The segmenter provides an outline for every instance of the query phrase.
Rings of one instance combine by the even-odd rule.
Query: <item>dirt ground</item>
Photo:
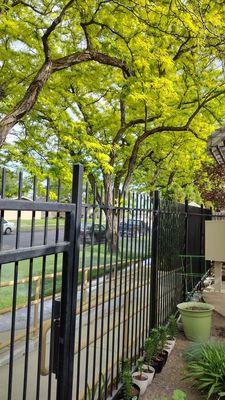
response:
[[[173,391],[177,389],[183,390],[187,395],[187,400],[206,400],[206,396],[204,394],[203,396],[197,391],[191,388],[190,382],[186,381],[181,381],[184,375],[185,363],[182,358],[182,354],[183,350],[187,347],[190,342],[187,341],[182,333],[180,333],[177,339],[175,347],[168,360],[166,365],[161,373],[156,376],[153,382],[145,394],[142,398],[142,400],[161,400],[163,396],[167,396],[169,400],[171,400]],[[218,314],[214,312],[213,319],[213,325],[212,336],[217,337],[218,340],[225,340],[225,319]]]

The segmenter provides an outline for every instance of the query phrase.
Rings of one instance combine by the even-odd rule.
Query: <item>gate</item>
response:
[[[7,183],[4,169],[2,175],[0,207],[1,213],[0,255],[1,289],[11,289],[11,303],[1,313],[1,339],[4,339],[4,332],[10,332],[9,339],[0,344],[0,352],[5,354],[1,359],[1,368],[0,399],[20,399],[27,400],[50,399],[67,400],[72,398],[74,354],[75,316],[77,293],[77,276],[79,257],[79,231],[81,214],[82,170],[81,165],[74,165],[73,177],[72,204],[59,203],[60,189],[60,184],[58,190],[58,202],[49,202],[50,183],[47,179],[46,196],[46,202],[36,201],[37,181],[35,177],[33,185],[33,201],[22,200],[23,184],[22,173],[19,177],[18,200],[12,200],[4,198]],[[7,249],[6,238],[3,234],[7,226],[5,216],[9,210],[17,214],[16,233],[10,237],[15,239],[14,248]],[[37,223],[36,216],[39,212],[44,213],[43,237],[38,239],[43,243],[35,243],[35,236],[41,235],[34,229]],[[24,213],[31,213],[31,223],[28,235],[21,231],[21,220]],[[55,230],[49,240],[49,217],[50,213],[55,215]],[[25,304],[20,303],[21,294],[19,291],[26,283],[27,289]],[[6,285],[5,279],[13,269],[13,280]],[[47,356],[49,360],[49,374],[45,374],[44,366]],[[51,296],[47,296],[48,292],[49,275],[52,283]],[[24,269],[27,269],[28,278],[19,278]],[[61,217],[64,216],[64,238],[62,234]],[[47,275],[47,267],[52,263],[52,273]],[[20,242],[25,239],[30,244],[25,246]],[[46,323],[50,328],[46,336]],[[41,275],[37,277],[36,270],[41,271]],[[6,291],[5,299],[9,300]],[[5,304],[1,296],[1,303]],[[54,374],[57,380],[53,379]]]

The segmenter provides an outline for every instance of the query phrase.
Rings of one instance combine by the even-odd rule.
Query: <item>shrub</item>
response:
[[[171,315],[168,321],[167,330],[167,331],[169,339],[174,340],[176,338],[178,330],[177,326],[177,322],[176,317],[172,315],[172,317]]]
[[[124,359],[126,360],[123,360],[121,368],[121,378],[123,386],[123,390],[124,400],[130,400],[132,396],[132,376],[128,359]]]
[[[150,337],[154,345],[155,349],[155,354],[159,351],[160,345],[160,340],[159,333],[158,329],[154,328],[151,332]]]
[[[157,345],[153,339],[153,338],[150,337],[146,339],[145,344],[144,351],[145,349],[145,357],[146,361],[148,364],[149,365],[151,364],[152,360],[156,354],[157,352]]]
[[[144,361],[143,357],[140,357],[137,361],[137,368],[140,374],[141,377],[143,372]]]
[[[170,400],[187,400],[187,398],[186,394],[182,391],[178,389],[174,391],[172,397],[172,399]],[[169,400],[169,398],[165,396],[160,400]]]
[[[199,344],[200,347],[196,346],[194,356],[190,357],[190,352],[187,358],[185,359],[189,359],[187,366],[187,373],[185,379],[191,379],[193,382],[193,386],[199,390],[207,393],[207,399],[209,399],[216,394],[220,398],[225,398],[225,347],[222,343],[210,342],[203,344]]]
[[[123,391],[124,400],[130,400],[132,396],[132,377],[130,371],[124,371],[122,375]]]
[[[166,344],[168,338],[167,327],[163,326],[160,326],[158,330],[159,340],[159,347],[160,351],[164,351],[163,350]]]
[[[183,357],[185,361],[191,363],[189,362],[200,360],[202,359],[202,354],[203,346],[207,344],[208,343],[213,343],[211,342],[192,342],[183,352]]]
[[[172,398],[172,400],[186,400],[187,398],[186,394],[182,391],[178,389],[174,391]]]

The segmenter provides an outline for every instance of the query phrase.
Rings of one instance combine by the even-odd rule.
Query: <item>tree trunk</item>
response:
[[[119,222],[118,209],[113,209],[114,203],[115,202],[114,195],[114,184],[110,175],[105,175],[104,178],[105,200],[105,205],[109,207],[110,208],[105,209],[105,212],[107,224],[107,234],[106,232],[107,237],[108,247],[109,251],[113,253],[114,255],[119,249],[118,241],[119,239]]]
[[[107,239],[108,247],[109,251],[115,254],[119,251],[119,246],[118,242],[119,238],[119,232],[118,215],[118,211],[116,210],[109,210],[110,211],[106,212],[107,227]]]

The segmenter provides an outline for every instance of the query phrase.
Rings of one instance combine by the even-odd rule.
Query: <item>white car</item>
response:
[[[10,234],[14,231],[15,227],[15,224],[4,219],[3,222],[3,234]]]

